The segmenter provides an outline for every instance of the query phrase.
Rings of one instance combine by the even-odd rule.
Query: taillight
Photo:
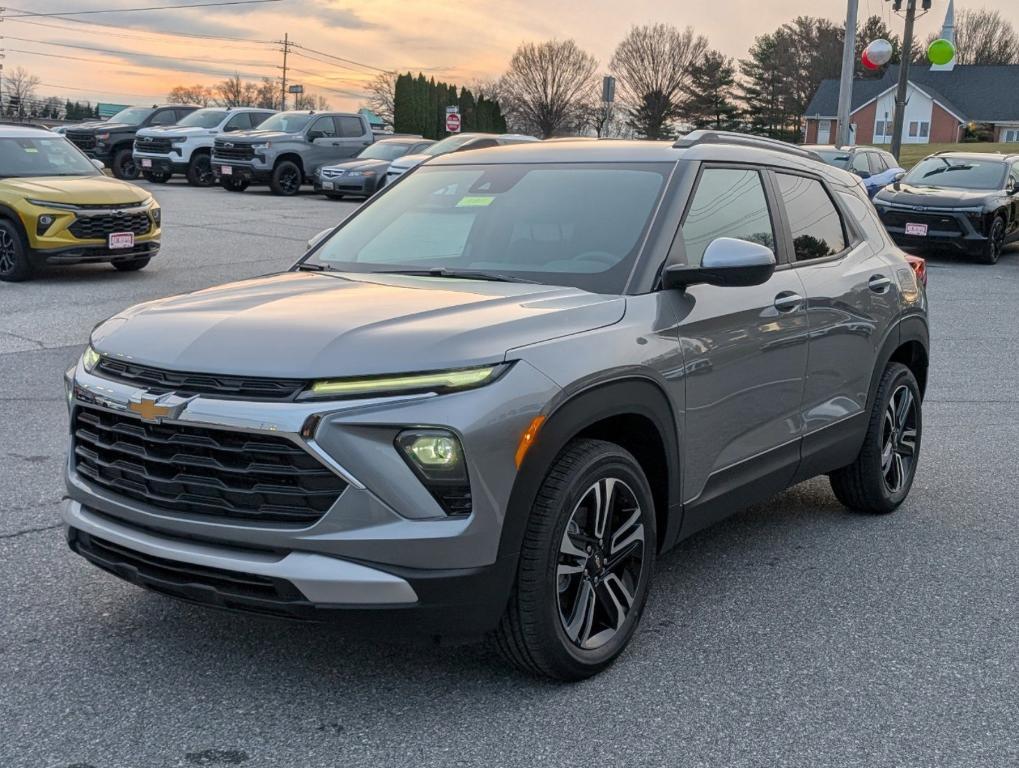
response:
[[[927,285],[927,276],[926,259],[912,255],[906,255],[906,259],[913,270],[918,281],[926,287]]]

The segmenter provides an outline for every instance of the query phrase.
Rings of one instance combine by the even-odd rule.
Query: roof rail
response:
[[[673,148],[688,148],[704,144],[724,144],[753,147],[780,152],[814,160],[821,160],[820,156],[814,152],[780,140],[736,132],[712,130],[696,130],[672,144]]]
[[[0,125],[32,128],[50,131],[50,127],[43,124],[29,121],[0,120]]]

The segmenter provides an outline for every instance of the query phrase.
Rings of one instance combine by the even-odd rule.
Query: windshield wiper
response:
[[[446,278],[518,283],[535,283],[535,281],[501,274],[477,271],[469,271],[453,270],[437,267],[426,269],[389,270],[381,270],[373,272],[373,274],[387,274]]]
[[[334,267],[325,264],[314,262],[303,262],[297,265],[296,269],[302,271],[312,271],[316,272],[325,271],[336,271]]]

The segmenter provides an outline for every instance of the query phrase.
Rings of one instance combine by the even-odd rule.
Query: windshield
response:
[[[295,133],[301,131],[307,124],[312,116],[307,113],[299,112],[287,112],[283,113],[274,114],[258,126],[258,130],[275,131],[290,133]]]
[[[1004,189],[1005,182],[1006,165],[1000,161],[940,156],[925,158],[904,176],[903,182],[916,186],[943,187],[977,190]]]
[[[389,161],[393,160],[407,153],[414,144],[400,143],[377,142],[364,149],[357,157],[360,159],[375,159]]]
[[[177,123],[177,126],[207,128],[215,128],[228,114],[226,110],[218,109],[200,109],[189,114]]]
[[[100,174],[88,158],[66,139],[60,136],[34,138],[0,138],[0,177],[81,176],[91,176]]]
[[[423,155],[436,156],[452,152],[467,143],[478,138],[477,135],[466,134],[450,136],[430,146],[422,151]]]
[[[122,110],[111,117],[108,122],[113,123],[122,123],[128,125],[140,125],[155,110],[152,108],[134,107],[130,107]]]
[[[531,164],[422,167],[362,209],[315,251],[310,261],[341,271],[365,273],[445,270],[452,273],[470,273],[480,278],[520,280],[577,287],[594,292],[615,294],[623,291],[671,165],[656,163],[597,163],[593,164]]]
[[[841,169],[848,169],[850,159],[850,155],[842,151],[834,150],[812,149],[815,153],[819,155],[825,163]]]

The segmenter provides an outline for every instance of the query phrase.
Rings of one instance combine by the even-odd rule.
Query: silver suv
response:
[[[304,111],[288,111],[273,115],[256,129],[216,138],[212,153],[212,169],[218,182],[229,191],[244,191],[252,182],[268,184],[275,195],[293,195],[298,193],[302,184],[312,182],[316,172],[322,166],[352,158],[376,140],[369,123],[362,114]]]
[[[313,247],[292,270],[136,306],[97,326],[81,361],[66,374],[72,438],[64,513],[71,549],[124,580],[192,602],[294,618],[376,623],[388,634],[407,624],[420,634],[443,637],[493,635],[505,656],[524,670],[569,681],[592,675],[613,662],[634,634],[652,583],[656,558],[701,528],[797,482],[827,473],[837,499],[859,513],[890,513],[905,500],[916,472],[922,433],[921,405],[928,371],[927,302],[923,286],[885,232],[857,178],[787,144],[702,131],[675,144],[624,141],[539,143],[436,157],[377,195]]]

